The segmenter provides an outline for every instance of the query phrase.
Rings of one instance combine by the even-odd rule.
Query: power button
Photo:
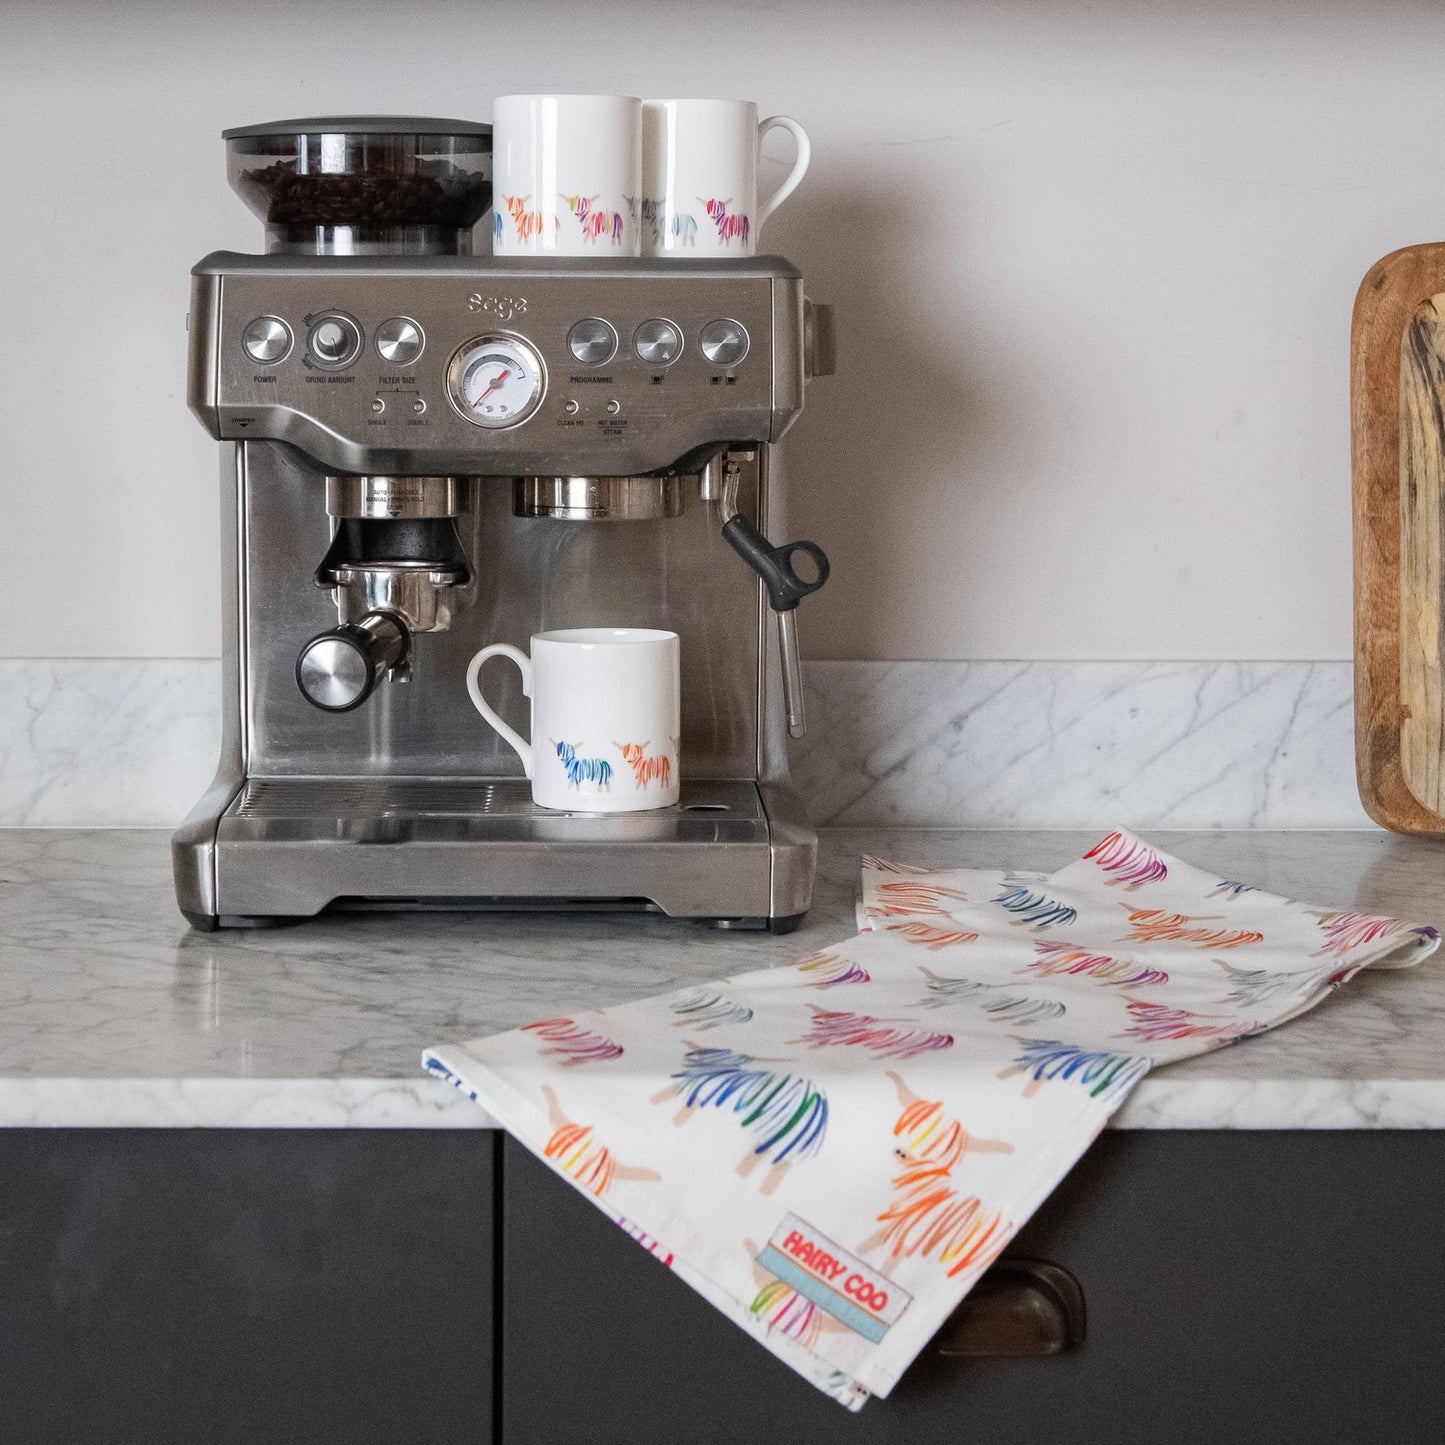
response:
[[[276,316],[264,315],[251,321],[242,332],[242,346],[252,361],[259,365],[272,365],[282,360],[293,345],[291,332],[285,321]]]

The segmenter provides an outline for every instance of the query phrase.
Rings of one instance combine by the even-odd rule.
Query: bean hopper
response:
[[[229,181],[267,227],[264,255],[211,254],[192,272],[188,402],[221,447],[224,726],[218,775],[172,840],[178,903],[198,929],[309,918],[327,908],[641,909],[728,926],[794,928],[810,904],[817,841],[788,777],[785,742],[804,728],[793,609],[827,577],[827,559],[810,542],[771,546],[784,512],[775,449],[802,409],[807,378],[832,371],[830,313],[806,301],[800,274],[784,260],[495,259],[473,254],[474,228],[490,206],[490,127],[447,119],[351,117],[280,122],[226,131]],[[663,626],[680,634],[682,678],[681,800],[675,808],[621,815],[560,813],[535,807],[516,758],[474,712],[463,685],[465,664],[482,645],[573,626]],[[489,682],[510,725],[528,733],[528,702],[512,669]]]

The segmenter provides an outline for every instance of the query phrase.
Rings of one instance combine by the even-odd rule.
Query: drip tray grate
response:
[[[378,779],[341,778],[312,780],[282,779],[248,779],[238,801],[230,809],[231,816],[261,818],[351,817],[364,818],[433,816],[526,815],[535,812],[528,781],[515,779],[484,780]]]
[[[489,779],[343,778],[319,779],[267,778],[248,779],[225,816],[260,823],[285,820],[410,821],[433,819],[555,820],[569,817],[591,822],[671,819],[756,821],[765,817],[755,785],[751,782],[706,780],[684,783],[678,806],[628,814],[565,813],[538,807],[532,800],[530,784],[526,779]]]

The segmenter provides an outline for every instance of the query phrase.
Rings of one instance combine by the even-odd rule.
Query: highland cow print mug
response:
[[[798,122],[781,114],[759,121],[757,106],[750,101],[678,99],[642,102],[643,141],[642,254],[650,256],[753,255],[762,223],[791,195],[805,175],[812,154],[807,134]],[[773,128],[790,131],[797,151],[792,168],[781,184],[759,205],[757,175],[762,138]]]
[[[504,96],[495,101],[493,119],[493,250],[497,256],[526,255],[634,257],[640,254],[641,101],[635,97],[600,95],[533,95]]]
[[[576,812],[618,813],[673,806],[679,799],[680,674],[678,635],[671,631],[624,628],[588,628],[547,631],[531,637],[531,656],[504,642],[485,647],[470,660],[466,675],[467,692],[479,713],[519,755],[539,807]],[[495,656],[507,657],[521,669],[524,695],[531,699],[531,740],[524,739],[503,720],[482,695],[479,676],[484,662]]]

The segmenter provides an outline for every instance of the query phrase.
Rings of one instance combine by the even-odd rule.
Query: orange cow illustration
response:
[[[652,1169],[625,1166],[618,1161],[609,1149],[595,1139],[593,1126],[577,1123],[567,1118],[562,1110],[555,1091],[550,1085],[544,1085],[541,1090],[546,1100],[552,1132],[544,1148],[544,1157],[587,1192],[597,1197],[603,1196],[615,1179],[656,1183],[662,1176]]]
[[[960,1121],[949,1116],[942,1103],[915,1095],[897,1072],[888,1071],[898,1093],[901,1112],[893,1129],[894,1149],[900,1168],[891,1181],[892,1197],[886,1209],[876,1217],[881,1227],[859,1247],[860,1254],[883,1248],[893,1260],[920,1255],[946,1266],[949,1277],[986,1267],[997,1256],[1013,1232],[997,1211],[990,1211],[978,1196],[955,1189],[952,1176],[967,1154],[1013,1153],[1013,1146],[1005,1141],[973,1137]]]
[[[632,769],[636,784],[641,789],[646,789],[654,781],[660,781],[665,790],[670,784],[671,762],[667,755],[649,756],[645,753],[649,743],[614,743],[628,766]]]

